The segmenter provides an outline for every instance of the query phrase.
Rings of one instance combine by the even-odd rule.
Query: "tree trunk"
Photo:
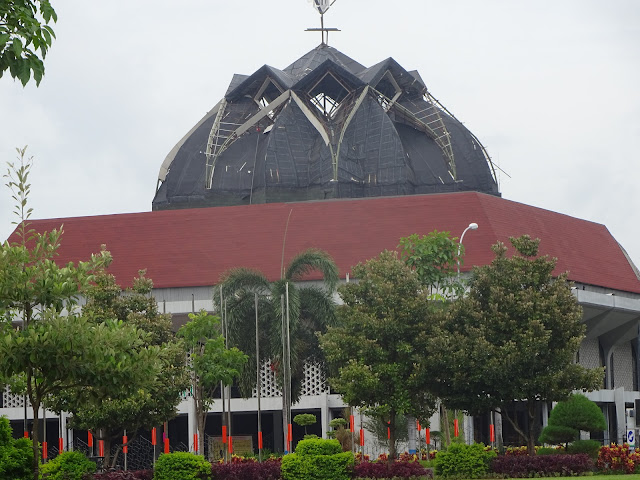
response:
[[[537,437],[537,433],[536,422],[538,402],[535,400],[527,400],[528,426],[527,447],[529,455],[535,455],[535,448]]]
[[[31,377],[28,373],[28,381],[27,385],[29,402],[31,402],[33,413],[32,438],[33,464],[34,480],[39,480],[39,459],[40,455],[39,440],[39,403],[33,401],[33,394],[31,386]]]
[[[442,409],[441,428],[444,435],[444,441],[447,448],[451,443],[451,439],[449,423],[448,410],[443,404],[441,408]]]
[[[389,464],[395,461],[396,457],[396,443],[395,445],[396,439],[396,414],[395,410],[391,410],[389,416],[389,453],[388,462]]]

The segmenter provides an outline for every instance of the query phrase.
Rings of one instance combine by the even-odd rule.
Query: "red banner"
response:
[[[232,437],[233,436],[229,435],[228,440],[228,451],[231,455],[233,452],[233,450]]]
[[[193,436],[194,440],[194,451],[197,455],[199,449],[198,434],[196,433],[195,432]]]
[[[355,424],[354,415],[350,415],[350,431],[353,433],[355,430],[354,425],[355,427]]]
[[[222,428],[222,440],[223,444],[226,444],[227,442],[227,429],[226,425],[223,425]]]
[[[430,428],[426,428],[425,431],[425,442],[427,445],[430,444]]]
[[[59,453],[62,453],[64,450],[64,439],[61,437],[59,437],[58,441],[58,445]]]
[[[417,429],[419,433],[421,430],[421,426],[419,421],[417,421]]]
[[[127,437],[125,434],[123,437],[123,452],[124,454],[128,454],[128,442]]]
[[[364,446],[364,429],[360,429],[360,446]]]
[[[262,433],[260,430],[258,433],[258,447],[259,449],[263,449],[263,438]]]
[[[99,440],[99,455],[100,457],[104,457],[104,440]]]
[[[459,432],[458,419],[454,419],[454,436],[457,437],[459,436]]]
[[[28,431],[24,431],[24,438],[29,438],[29,434]]]
[[[493,424],[490,424],[490,442],[495,442],[495,429]]]
[[[288,426],[288,442],[291,442],[292,440],[292,424],[289,423]]]
[[[88,431],[88,445],[89,447],[93,447],[94,445],[94,441],[93,436],[91,432],[92,431]]]
[[[388,430],[387,434],[388,432],[388,439],[392,438],[391,437],[390,433],[390,429],[389,426],[387,430]]]
[[[157,431],[156,427],[154,427],[152,428],[151,437],[152,445],[157,445]]]
[[[48,457],[48,445],[46,441],[44,442],[42,442],[42,456],[45,461]]]
[[[170,446],[169,439],[170,438],[166,437],[164,439],[164,453],[166,454],[170,453]]]

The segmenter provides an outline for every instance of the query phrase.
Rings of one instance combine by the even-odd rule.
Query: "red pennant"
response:
[[[193,436],[194,438],[194,451],[197,455],[199,449],[198,434],[196,433],[195,432]]]
[[[153,446],[157,445],[157,431],[156,427],[153,427],[152,430],[151,434],[152,440],[152,444]]]
[[[104,457],[104,440],[99,440],[99,455],[100,457]]]
[[[170,438],[166,437],[164,439],[164,453],[166,454],[170,453],[170,446],[169,439]]]
[[[92,431],[88,431],[88,446],[92,448],[94,445],[94,441],[93,436],[91,432]]]
[[[228,451],[231,455],[233,453],[232,438],[231,434],[230,436],[229,434],[228,441]]]
[[[24,438],[29,438],[29,436],[28,431],[24,431]]]
[[[292,424],[288,424],[288,442],[291,442],[292,440]]]
[[[355,430],[354,425],[355,427],[354,415],[350,415],[350,431],[353,433]]]
[[[43,460],[46,460],[48,457],[48,444],[45,440],[45,442],[42,442],[42,452]]]
[[[123,452],[124,454],[128,454],[128,442],[127,437],[125,434],[123,437]]]
[[[417,429],[419,433],[421,430],[421,426],[419,420],[417,423]]]
[[[222,440],[223,444],[226,444],[227,442],[227,429],[226,425],[223,425],[222,428]]]
[[[258,433],[258,447],[259,449],[263,449],[263,438],[262,433],[260,430]]]
[[[430,444],[430,428],[426,428],[425,431],[425,442],[427,445]]]
[[[454,419],[454,436],[457,437],[459,436],[459,432],[458,419]]]
[[[364,446],[364,429],[360,429],[360,446]]]
[[[493,424],[490,424],[490,442],[495,442],[495,429]]]
[[[64,439],[61,437],[59,437],[58,442],[58,447],[59,453],[62,453],[64,450]]]
[[[388,427],[387,431],[388,429],[388,438],[389,440],[391,436],[390,433],[390,428]]]

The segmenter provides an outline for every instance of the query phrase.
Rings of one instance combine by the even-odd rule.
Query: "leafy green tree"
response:
[[[225,340],[221,333],[219,318],[208,314],[205,310],[195,314],[189,314],[190,322],[181,327],[177,335],[184,339],[185,346],[190,353],[190,360],[189,367],[191,374],[196,415],[199,444],[198,451],[204,453],[204,433],[206,424],[207,414],[214,401],[214,392],[221,383],[226,386],[231,385],[246,363],[248,357],[235,347],[227,349],[225,345]]]
[[[139,277],[134,279],[132,287],[123,292],[113,276],[103,271],[97,274],[92,285],[85,290],[86,304],[83,308],[83,316],[97,325],[110,319],[116,319],[126,325],[130,325],[147,334],[144,346],[159,346],[160,369],[149,386],[132,391],[124,398],[105,398],[97,405],[78,403],[73,393],[59,396],[51,408],[57,411],[63,410],[74,413],[69,424],[74,428],[90,430],[96,433],[96,438],[105,442],[105,464],[110,465],[111,444],[119,442],[125,429],[130,442],[142,428],[147,430],[175,417],[177,413],[176,409],[181,400],[181,393],[188,388],[190,381],[185,362],[186,358],[183,344],[172,332],[171,315],[159,313],[156,300],[151,294],[154,282],[144,276],[146,271],[139,271]],[[111,462],[114,467],[118,457],[116,453]]]
[[[458,268],[463,263],[464,247],[458,242],[456,237],[451,237],[449,232],[439,232],[435,230],[424,236],[416,234],[401,238],[398,246],[401,254],[401,258],[410,267],[415,270],[423,289],[429,293],[430,299],[435,302],[433,306],[443,309],[448,307],[452,300],[464,294],[464,285],[457,274]],[[444,403],[441,407],[441,412],[445,445],[449,445],[451,441],[449,414],[447,407]],[[432,343],[438,342],[432,335]]]
[[[319,338],[329,364],[331,376],[329,382],[343,397],[349,405],[365,408],[368,413],[390,424],[390,462],[395,458],[396,418],[400,415],[410,415],[425,423],[434,411],[435,400],[424,387],[425,383],[421,374],[427,336],[430,334],[430,319],[431,305],[428,294],[424,292],[416,273],[398,258],[395,252],[385,251],[375,258],[353,268],[353,273],[357,281],[342,285],[338,290],[345,304],[337,308],[337,324]]]
[[[315,424],[317,420],[316,416],[312,414],[297,414],[293,419],[294,422],[299,425],[304,427],[305,429],[305,435],[307,435],[307,426]]]
[[[54,38],[55,34],[50,24],[57,21],[57,15],[49,0],[2,0],[0,4],[0,78],[8,68],[11,77],[20,79],[23,86],[27,84],[32,75],[38,86],[44,74],[44,65],[43,61]]]
[[[9,420],[5,417],[1,415],[0,420],[0,478],[4,479],[21,480],[28,480],[32,475],[33,452],[29,440],[24,438],[14,440],[12,436],[12,431]]]
[[[94,278],[94,273],[109,264],[111,257],[105,250],[88,261],[60,266],[55,261],[62,230],[39,234],[29,228],[30,209],[27,204],[30,187],[28,179],[32,162],[25,158],[26,149],[18,149],[20,164],[10,164],[6,176],[16,204],[17,224],[16,241],[3,243],[0,247],[0,378],[9,379],[21,378],[25,393],[33,410],[32,446],[34,479],[38,480],[39,438],[38,425],[40,408],[48,397],[67,391],[78,391],[86,402],[98,402],[108,394],[121,394],[144,385],[155,376],[158,366],[158,348],[140,348],[144,343],[144,333],[131,326],[126,326],[112,319],[97,325],[80,316],[75,306],[80,293]],[[20,324],[19,328],[12,327],[14,321]]]
[[[567,400],[559,402],[553,409],[549,417],[548,426],[543,429],[540,438],[540,442],[553,444],[560,443],[568,443],[578,439],[580,431],[595,432],[607,430],[606,420],[599,406],[582,394],[572,394]]]
[[[602,380],[602,369],[587,369],[573,362],[586,328],[581,322],[581,309],[571,291],[566,272],[553,277],[556,260],[547,256],[537,257],[539,242],[525,235],[510,240],[517,253],[507,257],[507,247],[500,242],[493,246],[495,257],[490,265],[474,268],[469,295],[456,301],[449,310],[443,312],[429,349],[437,349],[439,355],[431,355],[429,372],[425,374],[431,391],[452,408],[462,409],[472,414],[480,414],[498,408],[527,444],[530,453],[534,452],[537,429],[536,415],[541,401],[562,401],[574,390],[592,390],[598,388]],[[520,425],[508,409],[514,400],[522,403],[526,409],[527,425]]]
[[[464,247],[457,242],[457,238],[451,237],[449,232],[439,232],[435,230],[424,236],[416,234],[401,238],[398,246],[400,250],[400,258],[415,271],[421,284],[431,294],[433,298],[443,300],[462,293],[462,289],[456,277],[458,264],[462,262],[464,254]]]

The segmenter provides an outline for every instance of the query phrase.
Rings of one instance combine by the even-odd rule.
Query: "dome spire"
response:
[[[330,31],[341,31],[336,28],[324,27],[324,15],[328,10],[337,0],[309,0],[310,3],[312,3],[314,9],[318,11],[320,14],[321,25],[320,28],[308,28],[304,31],[321,31],[322,40],[321,45],[328,45],[328,37]]]

